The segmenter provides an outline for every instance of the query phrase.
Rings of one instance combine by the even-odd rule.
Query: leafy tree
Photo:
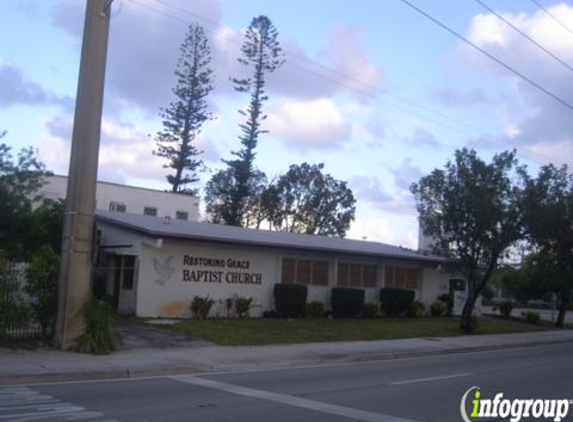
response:
[[[444,170],[436,169],[430,174],[411,186],[411,190],[416,200],[420,223],[424,232],[436,240],[435,248],[441,253],[454,259],[459,264],[460,270],[467,280],[468,294],[462,312],[461,327],[466,333],[473,330],[472,314],[475,302],[488,282],[501,257],[505,256],[508,248],[522,236],[522,214],[519,205],[524,191],[514,182],[520,169],[517,165],[515,152],[503,152],[494,156],[489,164],[480,159],[475,151],[464,149],[455,152],[455,160],[447,163]]]
[[[45,168],[44,164],[39,161],[34,150],[30,148],[21,149],[15,159],[12,154],[10,146],[0,142],[0,250],[3,250],[8,258],[22,257],[26,252],[26,247],[24,239],[30,231],[30,216],[32,208],[32,202],[37,199],[36,192],[45,182],[43,178],[50,174]]]
[[[209,182],[205,185],[205,198],[206,210],[210,217],[211,222],[217,224],[226,224],[230,220],[233,213],[232,206],[232,199],[235,179],[232,166],[215,173]],[[242,218],[240,222],[242,226],[259,228],[264,218],[264,210],[263,206],[260,202],[266,188],[267,181],[266,174],[254,168],[253,175],[249,180],[249,189],[253,194],[244,203],[240,214]]]
[[[197,171],[203,165],[202,161],[197,158],[202,152],[198,151],[194,142],[204,122],[211,119],[212,115],[208,111],[206,98],[212,89],[213,72],[210,66],[211,57],[210,50],[203,28],[197,25],[191,25],[184,41],[181,46],[181,55],[176,68],[177,84],[173,89],[176,99],[166,109],[162,109],[163,131],[157,133],[156,140],[157,150],[153,153],[168,160],[168,164],[163,167],[172,169],[174,173],[167,176],[172,191],[187,194],[196,194],[198,189],[189,189],[187,185],[198,181]]]
[[[265,215],[270,219],[277,230],[300,233],[344,237],[354,217],[356,201],[351,190],[347,186],[346,182],[334,179],[330,174],[323,174],[324,164],[312,165],[305,163],[299,165],[291,165],[287,173],[279,177],[275,184],[268,188],[263,198],[263,203],[266,209]]]
[[[559,168],[548,164],[540,169],[537,179],[524,176],[526,180],[526,186],[524,200],[522,205],[525,212],[526,230],[528,239],[539,252],[545,261],[545,267],[553,268],[555,280],[557,282],[560,301],[559,313],[556,323],[556,327],[563,327],[564,318],[567,306],[570,300],[573,287],[573,175],[568,174],[568,170],[566,166]]]
[[[223,221],[228,225],[241,226],[245,220],[244,213],[247,208],[246,204],[249,197],[254,196],[252,188],[256,184],[249,180],[256,176],[256,170],[254,166],[255,152],[260,135],[267,132],[261,128],[262,121],[267,117],[263,112],[263,104],[268,98],[265,88],[267,74],[276,71],[284,62],[284,56],[278,41],[278,32],[268,17],[264,16],[258,16],[253,19],[247,30],[244,43],[241,48],[242,57],[238,59],[240,63],[253,69],[252,76],[244,79],[232,78],[236,91],[250,94],[250,102],[246,111],[239,111],[246,116],[246,122],[240,125],[241,133],[240,138],[242,149],[233,153],[237,158],[233,160],[225,161],[230,169],[228,175],[232,177],[230,185],[229,212]]]

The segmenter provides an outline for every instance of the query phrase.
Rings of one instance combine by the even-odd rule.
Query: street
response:
[[[492,398],[497,393],[504,393],[505,398],[522,398],[573,399],[573,343],[565,343],[523,348],[355,363],[321,365],[284,369],[222,373],[162,376],[136,379],[100,380],[20,385],[4,385],[0,387],[0,421],[83,420],[96,422],[193,421],[314,421],[453,422],[461,421],[460,402],[464,393],[473,386],[480,386],[483,398]],[[573,420],[573,405],[571,411],[564,420]]]

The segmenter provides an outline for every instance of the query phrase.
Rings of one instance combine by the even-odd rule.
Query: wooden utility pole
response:
[[[108,35],[112,0],[87,0],[77,94],[68,180],[58,295],[58,310],[56,326],[56,343],[59,348],[66,349],[86,330],[82,310],[90,295],[92,271],[92,257],[95,202],[102,110]]]

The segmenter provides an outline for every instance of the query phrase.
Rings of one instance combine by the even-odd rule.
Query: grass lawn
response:
[[[413,319],[402,318],[362,319],[349,320],[333,319],[225,319],[187,320],[179,322],[168,328],[175,332],[200,337],[216,344],[228,346],[278,344],[337,341],[378,340],[423,337],[450,336],[463,334],[459,328],[459,318],[427,318]],[[531,325],[521,322],[483,317],[479,321],[476,334],[495,334],[538,331],[546,328]]]

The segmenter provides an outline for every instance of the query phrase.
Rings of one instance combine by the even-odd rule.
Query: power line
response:
[[[376,95],[371,93],[354,88],[350,88],[363,95],[371,98],[375,100],[383,103],[390,107],[394,108],[403,112],[420,118],[440,126],[447,129],[458,133],[467,136],[471,136],[471,134],[467,132],[453,127],[445,124],[439,121],[426,116],[420,114],[411,110],[406,109],[398,105],[390,103],[387,101],[380,98],[376,97]],[[308,69],[287,60],[286,64],[296,68],[313,74],[318,77],[328,81],[336,84],[340,84],[340,82],[330,78],[325,75]]]
[[[456,125],[469,129],[477,133],[482,133],[483,131],[471,125],[453,118],[445,114],[420,104],[408,99],[385,91],[369,83],[360,80],[353,76],[328,67],[299,54],[286,50],[288,55],[322,69],[327,72],[335,75],[346,80],[355,82],[380,94],[402,102],[425,112],[433,114]],[[388,106],[428,121],[453,131],[468,136],[472,136],[467,131],[463,131],[434,119],[384,100],[377,97],[376,94],[349,84],[342,80],[334,79],[326,76],[318,72],[294,63],[287,58],[287,64],[306,72],[375,100],[383,103]],[[220,24],[213,20],[197,14],[188,9],[172,4],[163,0],[152,0],[155,2],[162,5],[184,13],[206,22],[216,28],[221,28]],[[125,0],[131,3],[142,7],[168,18],[174,19],[183,24],[187,25],[191,23],[177,16],[136,0]],[[232,39],[230,41],[239,45],[242,43]],[[215,31],[207,29],[212,33],[216,35]]]
[[[499,14],[482,1],[480,0],[473,0],[489,11],[509,26],[528,40],[542,51],[551,57],[562,65],[567,69],[573,73],[573,67],[572,67],[542,45],[534,39],[524,32],[517,27],[503,16]]]
[[[535,0],[529,0],[556,22],[571,34],[573,35],[573,31],[552,13],[546,8],[537,1]]]
[[[478,51],[509,71],[552,98],[573,111],[573,105],[550,91],[515,69],[498,58],[480,47],[451,28],[430,15],[407,0],[398,0],[400,1],[428,19]]]

